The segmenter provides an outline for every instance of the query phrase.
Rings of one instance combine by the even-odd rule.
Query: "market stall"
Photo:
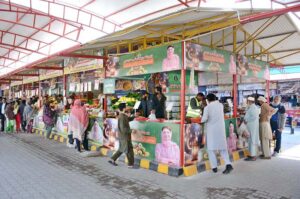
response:
[[[106,94],[108,103],[107,110],[107,117],[104,123],[104,138],[103,145],[113,149],[118,149],[117,130],[117,121],[115,113],[120,103],[126,103],[129,109],[133,114],[138,113],[134,121],[130,122],[130,125],[133,130],[132,137],[135,157],[170,165],[176,167],[180,167],[180,103],[180,98],[179,94],[180,88],[180,70],[182,66],[182,43],[174,43],[169,45],[164,45],[118,56],[113,56],[108,59],[106,70],[106,75],[107,79],[104,80],[104,93]],[[155,87],[160,87],[166,99],[161,111],[156,110],[154,118],[149,119],[149,111],[147,115],[139,105],[138,101],[145,103],[142,98],[145,93],[147,93],[149,102],[155,100]],[[155,109],[153,104],[152,109]],[[169,144],[165,145],[166,141]]]
[[[67,137],[68,131],[68,123],[70,107],[67,103],[72,103],[67,99],[80,99],[85,106],[86,106],[89,113],[89,121],[90,119],[88,130],[91,141],[101,145],[102,141],[102,136],[103,120],[101,116],[103,87],[102,84],[104,76],[103,60],[99,59],[67,58],[64,62],[64,66],[63,70],[42,70],[40,77],[41,94],[50,96],[57,95],[56,102],[59,114],[54,130],[55,133],[64,137]],[[42,109],[41,109],[35,119],[34,127],[41,130],[44,129],[44,124],[42,120]]]

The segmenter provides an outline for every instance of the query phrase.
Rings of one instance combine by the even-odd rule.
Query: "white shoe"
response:
[[[67,147],[72,148],[74,148],[74,145],[69,143],[67,143]]]
[[[274,157],[277,157],[278,156],[278,152],[274,151],[275,152],[271,155]]]

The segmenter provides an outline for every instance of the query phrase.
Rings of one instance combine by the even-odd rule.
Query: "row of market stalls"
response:
[[[265,62],[253,59],[227,51],[212,48],[187,41],[185,42],[174,42],[131,53],[109,56],[104,70],[102,59],[72,59],[64,60],[65,67],[60,70],[51,70],[37,76],[29,77],[20,82],[14,82],[11,86],[11,96],[18,97],[40,95],[60,95],[67,96],[73,93],[88,105],[91,117],[90,137],[97,143],[114,150],[118,147],[117,138],[117,120],[114,113],[116,111],[118,102],[126,102],[129,107],[134,108],[136,101],[140,100],[140,91],[144,90],[153,95],[155,86],[161,86],[167,98],[166,107],[167,117],[153,120],[141,117],[130,123],[135,132],[132,137],[134,144],[135,156],[177,167],[193,164],[208,159],[203,145],[199,144],[204,137],[204,133],[198,119],[195,123],[186,123],[185,116],[186,108],[191,98],[201,91],[206,94],[214,91],[225,105],[225,118],[227,137],[230,130],[237,131],[239,114],[235,101],[240,97],[240,112],[245,108],[245,97],[253,93],[242,93],[238,97],[238,92],[244,92],[251,89],[251,85],[264,91],[265,82],[269,79],[269,65]],[[68,113],[64,113],[56,129],[57,133],[67,137],[68,119]],[[171,132],[172,144],[170,149],[161,149],[164,137],[162,130],[166,126]],[[104,120],[99,116],[103,95],[108,102],[106,109],[107,116]],[[35,121],[35,128],[43,130],[42,110]],[[173,152],[164,154],[167,157],[160,157],[159,149]],[[255,85],[248,84],[255,81]],[[169,52],[170,47],[173,51]]]
[[[71,50],[29,67],[11,74],[7,77],[2,77],[1,94],[9,98],[51,95],[62,95],[66,103],[68,96],[73,95],[80,99],[87,105],[90,115],[89,131],[92,144],[105,147],[114,150],[118,148],[116,111],[118,103],[125,102],[135,112],[141,99],[140,91],[146,91],[153,96],[155,86],[160,86],[167,98],[164,118],[150,120],[143,117],[137,117],[130,125],[133,130],[132,139],[134,147],[135,156],[142,159],[176,168],[199,164],[207,159],[207,154],[204,147],[205,143],[204,128],[199,124],[200,118],[196,118],[190,122],[186,122],[186,110],[190,100],[199,92],[207,94],[212,92],[216,94],[224,105],[226,130],[227,138],[231,131],[236,132],[245,109],[245,98],[251,95],[255,96],[262,95],[269,97],[278,93],[279,82],[270,80],[270,68],[282,65],[281,59],[289,57],[285,55],[275,55],[269,51],[276,47],[273,41],[265,41],[280,37],[278,44],[284,41],[285,45],[279,48],[293,49],[289,44],[300,37],[295,28],[285,15],[291,9],[283,8],[275,11],[269,10],[259,11],[213,11],[209,10],[203,11],[188,8],[177,12],[115,33],[86,44],[75,50]],[[60,124],[56,128],[56,133],[67,138],[68,130],[68,114],[66,110],[60,117]],[[42,110],[35,119],[35,128],[43,131]],[[165,136],[166,128],[170,137]],[[167,138],[172,141],[165,144]],[[298,4],[293,9],[300,9]],[[278,29],[279,24],[284,27]],[[245,147],[242,143],[239,148]],[[264,32],[270,28],[269,33]]]

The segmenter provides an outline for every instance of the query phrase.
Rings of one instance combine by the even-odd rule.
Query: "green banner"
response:
[[[138,75],[154,73],[166,71],[179,70],[181,69],[182,52],[182,48],[181,43],[175,43],[172,45],[165,45],[135,52],[130,54],[121,55],[120,57],[110,57],[107,62],[106,69],[106,77],[112,77],[116,76],[118,77]]]
[[[245,57],[245,56],[238,54],[236,60],[237,70],[237,74],[241,76],[253,77],[256,78],[269,80],[270,79],[269,64],[266,62],[255,59]]]
[[[185,138],[184,146],[185,144],[184,151],[184,165],[186,166],[191,165],[204,160],[204,159],[201,154],[203,150],[205,144],[204,131],[204,125],[202,125],[197,123],[194,123],[190,124],[185,124],[185,134],[184,140]]]
[[[103,93],[106,94],[114,94],[115,92],[115,79],[104,79]]]
[[[235,58],[233,54],[231,52],[217,49],[213,49],[208,47],[188,42],[186,44],[186,53],[185,51],[186,59],[186,64],[187,68],[193,68],[196,70],[202,71],[217,72],[221,72],[225,73],[236,74],[236,67]]]
[[[160,163],[167,164],[174,166],[179,166],[180,160],[180,152],[179,148],[180,138],[180,124],[171,123],[149,122],[132,121],[130,123],[131,129],[133,129],[132,137],[134,152],[136,156],[147,159],[151,160],[155,160]]]
[[[179,148],[180,138],[180,124],[172,123],[166,123],[145,121],[130,121],[130,128],[133,130],[131,135],[134,153],[134,155],[141,158],[150,160],[150,161],[154,160],[160,163],[167,164],[174,166],[179,166],[180,160],[180,152]],[[103,145],[112,149],[117,150],[119,145],[117,136],[118,132],[118,120],[113,118],[107,118],[104,123],[103,141]]]
[[[226,137],[229,137],[230,131],[233,130],[236,134],[237,130],[237,123],[236,118],[231,118],[229,119],[225,119],[225,123]]]
[[[168,78],[168,92],[171,93],[180,93],[181,85],[181,72],[179,71],[173,71],[168,73],[167,72]],[[186,93],[193,93],[198,92],[198,77],[197,73],[193,73],[193,71],[189,70],[187,70],[186,73]],[[191,78],[192,77],[194,78]]]

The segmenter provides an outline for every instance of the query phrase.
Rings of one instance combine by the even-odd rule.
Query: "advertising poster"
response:
[[[92,59],[74,58],[66,58],[64,61],[64,74],[70,74],[82,72],[84,71],[95,70],[103,68],[103,60],[101,59]]]
[[[151,161],[155,160],[156,161],[163,164],[167,164],[171,166],[179,166],[180,162],[180,152],[179,148],[180,138],[180,125],[173,123],[146,122],[139,121],[133,121],[129,123],[132,130],[132,139],[134,154],[139,157],[147,159]],[[117,149],[119,145],[118,138],[118,120],[116,119],[109,118],[105,120],[104,124],[103,145],[112,149]]]
[[[300,81],[291,81],[289,82],[279,82],[278,85],[278,89],[280,92],[280,94],[293,94],[300,93]]]
[[[98,119],[92,118],[90,118],[89,126],[88,128],[89,132],[88,137],[90,139],[97,142],[98,143],[103,144],[104,140],[103,122],[103,119],[97,118]],[[106,142],[107,146],[109,147],[109,142]]]
[[[181,72],[179,71],[172,71],[166,74],[168,78],[167,81],[169,86],[168,87],[169,94],[170,93],[180,93],[181,85]],[[198,75],[197,75],[191,71],[186,71],[186,93],[197,93],[198,91]]]
[[[229,119],[225,119],[225,123],[226,137],[229,137],[230,132],[233,131],[234,133],[238,132],[236,131],[237,129],[237,125],[236,118],[231,118]]]
[[[185,130],[184,157],[184,162],[185,166],[191,165],[204,160],[204,154],[202,149],[204,148],[205,142],[204,134],[203,129],[203,125],[197,124],[198,123],[194,123],[190,124],[186,124],[185,126]]]
[[[54,78],[61,76],[63,76],[63,70],[39,70],[40,72],[39,71],[40,76],[40,80],[44,80]],[[56,67],[60,67],[62,66],[58,66]]]
[[[132,130],[133,128],[132,136],[133,146],[135,155],[150,160],[154,160],[158,162],[163,164],[167,164],[171,166],[179,166],[180,162],[180,152],[179,148],[180,138],[180,125],[173,123],[169,123],[147,122],[133,121],[129,123]]]
[[[103,89],[104,87],[103,93],[106,94],[114,94],[115,92],[115,79],[104,79],[104,85]]]
[[[236,58],[237,74],[241,76],[246,76],[251,77],[268,80],[270,79],[270,76],[269,65],[265,62],[258,60],[250,58],[248,58],[240,54],[238,54]]]
[[[232,52],[217,49],[213,49],[205,46],[201,46],[201,45],[188,42],[186,44],[186,64],[187,68],[193,68],[199,71],[220,72],[232,74],[236,74],[236,67],[235,56],[230,53]]]
[[[119,76],[117,77],[127,76],[140,75],[161,72],[165,71],[180,70],[181,68],[182,52],[182,48],[181,43],[175,43],[171,45],[165,45],[144,50],[139,51],[129,54],[122,55],[119,57],[111,57],[108,59],[106,69],[107,67],[106,76],[108,77]]]
[[[103,145],[113,150],[117,150],[118,148],[117,133],[118,135],[118,120],[114,118],[106,118],[103,124]]]

